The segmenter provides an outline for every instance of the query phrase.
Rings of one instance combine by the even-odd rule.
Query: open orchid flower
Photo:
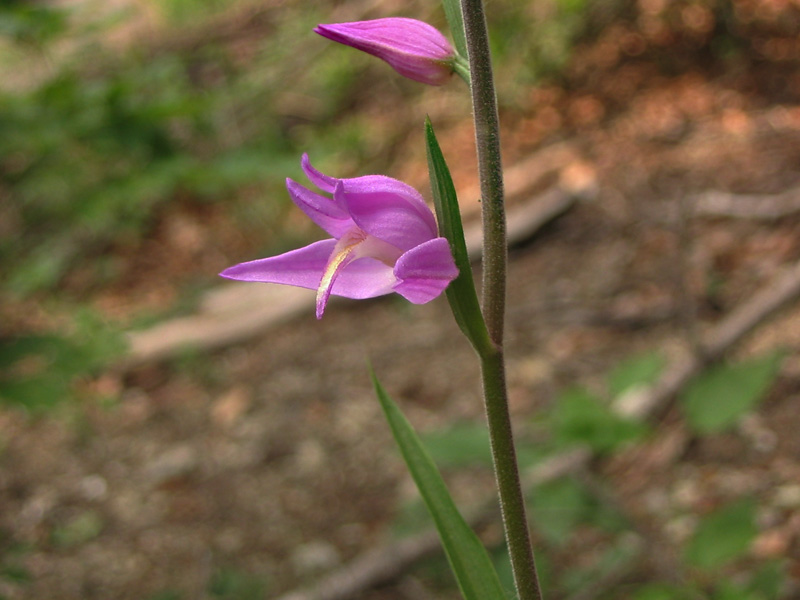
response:
[[[335,24],[320,24],[313,31],[327,38],[363,51],[375,56],[387,62],[400,74],[413,80],[432,85],[443,85],[454,71],[455,52],[443,34],[429,24],[411,18],[383,18],[381,19]]]
[[[312,220],[333,237],[281,255],[238,264],[225,270],[219,275],[231,279],[292,285],[317,290],[316,315],[320,319],[331,294],[356,299],[370,298],[396,292],[415,304],[425,303],[437,297],[458,274],[448,241],[438,236],[436,222],[430,209],[417,191],[403,182],[385,176],[375,175],[346,179],[332,178],[314,169],[305,154],[302,159],[303,171],[316,186],[331,197],[314,192],[287,178],[287,188],[294,203]]]

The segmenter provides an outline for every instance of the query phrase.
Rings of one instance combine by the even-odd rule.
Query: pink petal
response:
[[[308,155],[304,153],[301,160],[301,166],[306,175],[312,183],[321,190],[328,193],[333,193],[336,185],[339,179],[323,174],[311,165]]]
[[[317,290],[323,272],[336,243],[335,239],[326,239],[292,251],[276,256],[242,263],[231,267],[220,273],[221,277],[242,281],[273,283],[290,285]]]
[[[333,285],[331,294],[354,299],[363,299],[376,297],[387,294],[392,293],[396,280],[392,267],[376,259],[366,257],[357,259],[350,263],[341,271]]]
[[[426,303],[440,295],[451,281],[457,277],[458,273],[448,242],[445,238],[439,237],[422,244],[408,251],[399,258],[393,270],[398,282],[393,289],[414,304]]]
[[[345,205],[353,221],[362,229],[373,236],[405,251],[436,237],[437,229],[434,216],[422,197],[415,189],[400,181],[384,176],[375,175],[342,180],[334,192],[335,199]]]
[[[292,200],[312,221],[332,236],[338,239],[355,225],[346,210],[342,209],[334,200],[311,191],[290,179],[286,180],[287,189]]]

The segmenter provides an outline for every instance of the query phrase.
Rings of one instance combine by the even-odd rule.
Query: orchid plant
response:
[[[484,398],[499,497],[517,596],[521,600],[541,599],[513,438],[507,395],[503,345],[507,248],[498,116],[484,8],[481,0],[442,0],[454,43],[425,22],[407,18],[388,18],[357,22],[320,25],[313,30],[322,36],[381,58],[404,77],[430,85],[444,85],[455,72],[468,84],[472,97],[482,201],[483,228],[483,300],[480,304],[472,278],[454,185],[429,119],[425,124],[428,163],[437,220],[418,191],[398,180],[378,174],[339,180],[315,169],[304,154],[301,164],[307,178],[323,193],[317,193],[287,178],[286,186],[292,201],[331,237],[281,255],[247,262],[226,269],[221,276],[232,279],[292,285],[316,290],[316,317],[321,319],[331,294],[360,300],[396,292],[414,304],[427,303],[445,292],[457,323],[475,349],[481,365]],[[405,460],[436,525],[463,597],[468,600],[492,600],[506,597],[487,552],[455,506],[440,475],[413,429],[372,373],[376,393]]]

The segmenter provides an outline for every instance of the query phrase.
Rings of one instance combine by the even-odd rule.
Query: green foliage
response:
[[[81,310],[75,315],[72,334],[29,335],[12,338],[0,339],[0,403],[5,402],[35,411],[52,407],[57,403],[72,396],[74,382],[79,378],[95,373],[123,354],[126,346],[121,333],[116,329],[108,326],[99,316],[88,310]]]
[[[570,477],[563,477],[536,487],[529,502],[533,525],[537,532],[555,546],[560,546],[566,543],[579,526],[593,526],[609,532],[620,532],[626,528],[627,523],[617,510],[591,492],[582,484]]]
[[[468,56],[461,5],[459,0],[442,0],[442,3],[456,52],[466,59]]]
[[[451,175],[435,135],[430,119],[426,117],[425,128],[428,168],[440,234],[448,240],[459,274],[446,289],[446,295],[454,316],[459,327],[482,358],[493,350],[478,300],[472,274],[472,269],[466,246],[461,218],[460,209]]]
[[[441,476],[414,429],[372,373],[373,384],[379,401],[408,468],[433,519],[457,582],[465,600],[482,600],[488,598],[503,598],[505,594],[487,552],[476,535],[458,511]]]
[[[529,503],[531,511],[531,520],[536,531],[551,543],[557,546],[567,542],[578,525],[585,520],[590,504],[590,498],[585,489],[571,478],[562,478],[537,487],[531,495],[532,499]]]
[[[87,510],[78,514],[53,530],[51,536],[52,541],[56,546],[67,549],[83,544],[99,536],[104,527],[104,521],[101,515],[95,511],[91,510]]]
[[[0,528],[0,587],[8,589],[12,587],[20,588],[28,584],[32,581],[32,575],[28,569],[23,565],[25,555],[31,550],[30,546],[15,542],[11,537],[9,533]]]
[[[768,562],[755,571],[750,577],[743,580],[731,581],[721,577],[716,577],[713,584],[713,590],[709,593],[702,593],[689,583],[685,586],[680,586],[675,584],[653,583],[638,587],[632,596],[632,600],[683,600],[687,598],[710,598],[714,600],[780,600],[784,577],[780,563],[774,562]]]
[[[0,170],[14,195],[18,237],[6,237],[0,244],[0,260],[12,266],[7,282],[8,289],[22,296],[54,286],[74,262],[119,240],[134,239],[148,223],[156,209],[179,192],[198,201],[216,198],[244,184],[260,182],[272,174],[277,137],[266,135],[264,141],[234,148],[221,148],[216,140],[223,137],[219,129],[228,124],[215,122],[214,112],[221,109],[220,98],[195,85],[186,64],[174,55],[143,61],[133,60],[90,81],[77,71],[66,70],[30,93],[0,95]]]
[[[162,0],[159,4],[166,15],[168,19],[176,23],[184,23],[188,20],[206,16],[210,13],[230,6],[235,3],[235,0]]]
[[[492,53],[505,66],[504,71],[513,74],[514,80],[509,86],[525,85],[547,76],[556,76],[562,72],[571,57],[574,46],[587,29],[590,13],[587,0],[548,0],[534,4],[521,2],[499,5],[489,13],[491,33]]]
[[[225,568],[217,571],[213,576],[210,582],[208,591],[210,596],[222,600],[260,600],[266,596],[269,587],[263,579],[254,575],[230,568]]]
[[[591,589],[595,582],[604,580],[617,571],[623,570],[636,559],[641,549],[638,544],[630,543],[630,538],[623,536],[618,536],[602,547],[602,550],[595,553],[589,562],[566,570],[561,579],[560,588],[569,594],[580,594],[582,590]]]
[[[607,376],[607,387],[612,398],[617,397],[635,387],[653,384],[659,377],[665,365],[665,358],[658,353],[652,352],[631,357],[615,367]]]
[[[17,43],[38,46],[43,44],[56,37],[64,31],[66,24],[65,10],[44,5],[40,6],[18,0],[5,0],[0,6],[0,36],[8,37]]]
[[[744,499],[728,505],[703,518],[686,548],[685,557],[688,563],[697,568],[707,570],[717,569],[745,554],[757,532],[755,521],[755,503],[750,499]]]
[[[628,419],[616,415],[598,399],[585,389],[574,387],[560,394],[554,406],[551,418],[557,443],[564,445],[583,444],[589,445],[594,451],[603,453],[611,451],[642,436],[646,430],[645,426]]]
[[[780,596],[785,577],[783,564],[776,561],[772,561],[765,564],[753,574],[747,586],[749,591],[757,596],[761,600],[778,600]]]
[[[713,596],[713,600],[780,600],[784,578],[784,574],[781,564],[777,562],[768,562],[758,570],[745,582],[734,582],[723,580],[717,585]]]
[[[696,378],[688,387],[682,396],[682,406],[691,427],[699,434],[706,434],[720,432],[733,424],[742,416],[753,408],[764,396],[777,376],[782,356],[781,352],[767,355],[734,365],[722,364],[711,367]]]

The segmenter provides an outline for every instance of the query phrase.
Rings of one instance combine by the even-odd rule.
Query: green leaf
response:
[[[722,581],[713,596],[713,600],[764,600],[760,595],[752,593],[744,587],[740,585],[724,581]]]
[[[208,592],[211,597],[223,600],[259,600],[265,597],[268,587],[265,581],[255,575],[234,569],[224,568],[214,573],[209,584]]]
[[[531,522],[535,524],[535,529],[552,544],[560,546],[569,541],[575,528],[583,521],[589,509],[591,500],[582,486],[570,478],[561,478],[554,481],[538,486],[532,496],[533,500],[529,503],[532,515]]]
[[[472,275],[472,270],[467,251],[459,207],[454,185],[448,168],[435,135],[430,119],[426,118],[425,127],[429,173],[440,234],[448,240],[459,272],[458,277],[446,288],[446,294],[455,318],[460,328],[474,346],[479,355],[484,356],[493,349],[482,315]]]
[[[566,569],[560,581],[560,588],[567,598],[573,597],[592,589],[597,581],[607,581],[616,577],[618,573],[631,570],[641,559],[641,548],[639,544],[631,542],[630,538],[626,536],[618,536],[615,538],[594,548],[590,556],[577,562]]]
[[[755,573],[748,584],[748,588],[752,593],[765,600],[778,600],[785,581],[784,566],[778,561],[769,561]]]
[[[14,564],[0,565],[0,580],[4,579],[15,584],[26,584],[31,582],[33,578],[29,570],[23,566]]]
[[[583,388],[576,387],[567,390],[560,395],[553,412],[553,423],[557,441],[565,445],[586,444],[597,452],[608,452],[627,442],[637,439],[647,431],[645,426],[617,415]]]
[[[617,397],[635,386],[648,385],[654,383],[660,374],[665,364],[664,357],[657,353],[648,353],[629,358],[621,363],[609,373],[607,380],[608,389],[611,397]]]
[[[757,532],[754,520],[755,514],[755,503],[750,499],[744,499],[728,505],[704,518],[700,523],[686,549],[685,555],[687,562],[700,569],[715,569],[743,555],[748,549]]]
[[[105,524],[103,518],[97,511],[91,510],[87,510],[75,516],[64,524],[54,529],[52,533],[52,540],[55,545],[65,548],[71,548],[85,543],[92,540],[101,534]]]
[[[100,370],[124,353],[126,345],[121,332],[105,323],[99,316],[87,309],[80,309],[74,314],[73,327],[74,331],[63,335],[34,335],[12,338],[0,339],[0,403],[10,403],[32,410],[46,409],[71,396],[73,383],[77,379]]]
[[[447,21],[452,35],[455,48],[458,54],[465,58],[468,57],[465,32],[463,20],[463,16],[461,10],[460,0],[442,0],[442,3]]]
[[[380,384],[373,371],[371,375],[376,393],[404,459],[433,518],[452,569],[465,600],[505,599],[505,594],[489,556],[477,536],[465,521],[456,507],[438,470],[411,425]]]
[[[768,355],[735,365],[724,364],[712,367],[696,378],[688,387],[682,397],[683,409],[690,425],[696,433],[703,434],[719,432],[734,424],[739,418],[754,407],[763,397],[773,382],[778,372],[782,356],[781,352]]]

